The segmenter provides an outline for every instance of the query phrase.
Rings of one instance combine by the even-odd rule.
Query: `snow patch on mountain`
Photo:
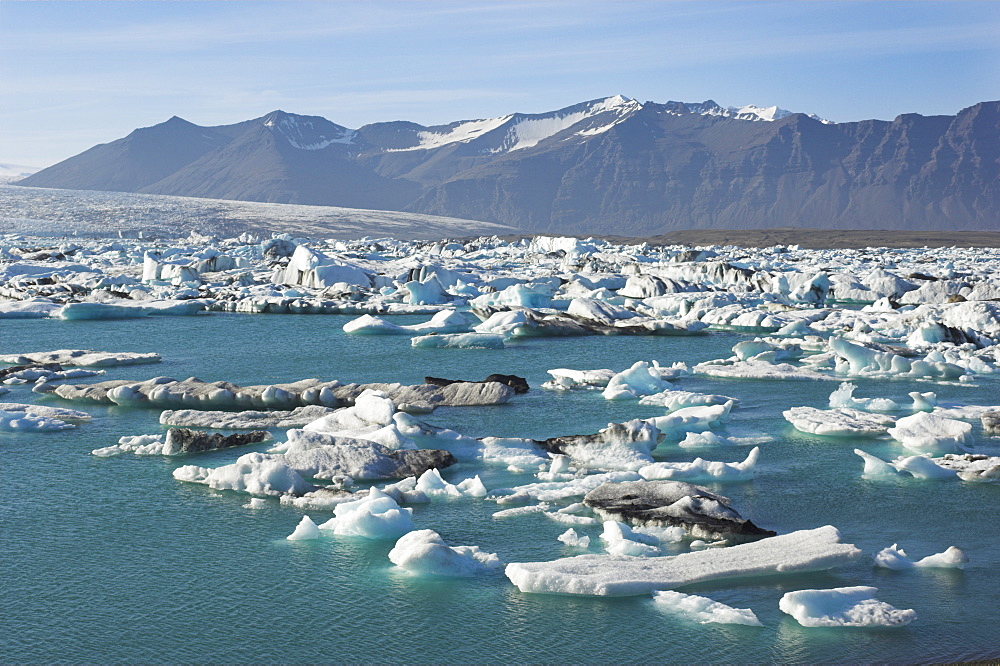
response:
[[[543,140],[565,130],[590,117],[609,112],[614,114],[613,120],[607,124],[578,132],[577,135],[586,136],[600,133],[619,123],[641,108],[641,104],[620,94],[597,101],[580,111],[564,115],[557,114],[523,120],[512,127],[509,131],[505,146],[509,143],[509,147],[503,148],[495,152],[509,152],[534,146]]]
[[[461,122],[452,126],[445,132],[435,132],[425,131],[416,133],[420,144],[415,146],[397,150],[416,150],[437,148],[454,143],[466,143],[486,133],[496,129],[511,119],[512,114],[498,118],[474,120]]]
[[[283,136],[293,147],[304,150],[319,150],[334,144],[352,144],[357,131],[341,127],[321,118],[330,128],[317,127],[320,123],[306,117],[283,114],[272,114],[265,119],[264,125],[275,130]]]

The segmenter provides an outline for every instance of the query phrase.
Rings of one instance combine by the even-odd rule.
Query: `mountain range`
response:
[[[892,121],[869,120],[839,124],[773,107],[723,107],[710,100],[698,104],[639,102],[620,95],[581,103],[545,114],[520,114],[427,127],[406,121],[380,122],[349,130],[324,118],[275,111],[262,117],[230,125],[202,127],[177,117],[97,146],[21,180],[23,186],[162,194],[248,201],[326,205],[423,213],[503,223],[527,232],[645,236],[681,229],[753,229],[783,227],[908,230],[955,229],[1000,229],[1000,101],[981,102],[950,116],[901,115]]]

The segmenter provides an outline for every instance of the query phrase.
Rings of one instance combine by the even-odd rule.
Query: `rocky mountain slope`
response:
[[[724,108],[709,100],[700,104],[639,102],[616,95],[544,114],[520,114],[427,127],[408,122],[373,123],[352,131],[320,117],[276,112],[234,125],[201,128],[178,117],[93,148],[20,181],[24,186],[163,194],[263,202],[326,205],[416,212],[502,223],[529,232],[646,236],[681,229],[752,229],[794,227],[917,230],[946,229],[1000,229],[1000,102],[983,102],[950,116],[901,115],[894,120],[835,123],[773,107]]]

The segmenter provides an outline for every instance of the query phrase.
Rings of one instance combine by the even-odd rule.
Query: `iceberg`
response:
[[[827,589],[814,589],[802,590],[785,593],[779,603],[780,610],[796,619],[802,626],[811,627],[893,627],[906,625],[916,619],[916,612],[912,610],[900,610],[873,597],[878,588],[866,586],[856,586]]]
[[[181,481],[203,484],[215,489],[240,491],[255,495],[269,495],[276,496],[286,494],[301,495],[313,489],[313,485],[305,481],[297,471],[277,458],[258,453],[249,453],[237,459],[235,463],[212,469],[190,465],[183,466],[174,470],[173,477]]]
[[[590,544],[590,536],[581,536],[572,528],[570,528],[556,538],[562,543],[570,547],[574,547],[584,549],[588,548]]]
[[[412,519],[412,509],[399,507],[395,499],[374,487],[369,490],[367,497],[353,501],[339,503],[334,510],[334,517],[318,527],[322,530],[332,530],[335,534],[343,536],[356,536],[371,539],[396,539],[415,529]]]
[[[6,411],[0,410],[0,431],[17,432],[41,432],[73,429],[77,426],[59,419],[35,415],[24,411]]]
[[[293,532],[285,538],[288,540],[306,540],[317,539],[321,537],[321,533],[314,521],[307,516],[303,516]]]
[[[507,577],[523,592],[601,596],[629,596],[650,594],[655,591],[669,590],[697,583],[746,577],[824,570],[849,563],[861,555],[861,551],[853,545],[840,542],[840,534],[832,525],[808,530],[803,530],[735,546],[652,558],[591,554],[543,562],[516,562],[508,564],[505,570]]]
[[[653,598],[658,607],[669,612],[692,620],[702,624],[733,624],[751,626],[763,626],[751,609],[737,609],[702,596],[685,594],[670,590],[665,590],[653,593]]]
[[[783,412],[783,417],[798,430],[805,433],[830,437],[875,437],[884,435],[895,421],[890,417],[866,412],[846,407],[842,407],[825,410],[811,407],[794,407]]]
[[[914,568],[952,568],[963,569],[969,560],[962,550],[953,546],[940,553],[930,555],[916,561],[911,560],[897,544],[882,550],[874,556],[875,567],[897,570],[904,570]]]
[[[451,334],[432,334],[415,337],[411,339],[411,346],[417,348],[441,348],[464,349],[503,349],[505,345],[503,336],[490,333],[455,333]]]
[[[698,538],[717,540],[746,541],[776,535],[773,531],[761,529],[729,506],[729,499],[699,486],[675,480],[607,481],[586,494],[583,503],[605,519],[624,520],[641,525],[675,527],[682,528]]]
[[[749,481],[753,479],[754,469],[759,458],[760,448],[755,446],[749,453],[744,461],[737,463],[728,463],[717,461],[708,461],[698,458],[689,463],[679,462],[672,463],[666,462],[657,462],[640,468],[638,472],[646,480],[670,479],[685,481],[690,483],[728,481]]]
[[[411,573],[423,575],[468,577],[478,575],[498,569],[503,565],[495,553],[488,553],[475,546],[448,546],[437,532],[429,529],[411,531],[400,537],[388,556],[393,564]]]
[[[973,442],[971,424],[942,417],[932,413],[920,412],[900,419],[886,432],[906,448],[918,453],[929,453],[936,454],[966,451]]]

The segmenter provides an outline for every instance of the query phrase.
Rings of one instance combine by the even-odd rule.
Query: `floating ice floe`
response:
[[[176,480],[203,484],[218,490],[234,490],[256,495],[271,495],[276,496],[286,494],[301,495],[313,489],[313,485],[309,483],[294,469],[278,458],[259,453],[249,453],[237,459],[235,463],[212,469],[191,465],[182,466],[174,470],[173,475]]]
[[[736,379],[775,380],[802,381],[831,381],[837,378],[807,368],[795,366],[787,363],[772,363],[760,360],[750,360],[731,362],[706,362],[695,365],[692,369],[693,373],[714,377]]]
[[[394,450],[370,440],[333,435],[301,429],[293,429],[286,432],[286,442],[275,445],[268,453],[307,477],[332,480],[343,475],[360,480],[399,479],[419,475],[430,469],[447,467],[455,463],[455,458],[446,451],[423,449],[418,450],[410,449]]]
[[[455,333],[451,334],[434,334],[418,336],[411,339],[411,346],[417,348],[441,348],[464,349],[503,349],[505,345],[503,336],[489,333]]]
[[[554,378],[542,384],[543,388],[555,390],[597,389],[606,387],[611,379],[616,375],[615,371],[609,369],[587,370],[577,370],[561,368],[546,371]]]
[[[653,593],[653,598],[659,608],[702,624],[733,624],[751,626],[763,626],[751,609],[737,609],[702,596],[685,594],[670,590],[665,590]]]
[[[608,482],[637,481],[642,479],[637,473],[629,471],[619,471],[586,475],[565,481],[556,481],[527,484],[503,489],[495,489],[491,492],[491,496],[499,498],[513,496],[522,496],[526,498],[532,498],[542,502],[550,502],[564,500],[576,497],[582,497],[602,484]]]
[[[727,463],[719,461],[708,461],[698,458],[691,462],[657,462],[640,468],[638,472],[646,480],[668,479],[685,481],[691,483],[729,481],[747,481],[752,480],[760,451],[759,447],[754,447],[748,454],[744,461],[736,463]]]
[[[661,557],[647,558],[607,555],[584,555],[545,562],[518,562],[507,564],[505,574],[523,592],[608,596],[632,596],[673,589],[701,582],[767,575],[824,570],[851,562],[862,553],[854,545],[840,542],[840,534],[832,525],[810,530],[803,530],[746,544]]]
[[[862,411],[846,407],[834,408],[825,410],[811,407],[794,407],[783,412],[783,417],[799,431],[816,435],[832,437],[877,437],[885,434],[895,421],[892,417]]]
[[[874,350],[848,341],[839,337],[832,337],[829,342],[830,348],[839,356],[838,372],[855,376],[893,376],[915,378],[929,378],[945,380],[955,380],[965,373],[965,369],[952,363],[928,360],[912,359],[890,352]]]
[[[102,367],[155,363],[162,361],[161,355],[155,353],[113,352],[99,352],[87,350],[57,350],[50,352],[44,352],[0,355],[0,363],[17,365],[54,363],[64,366]]]
[[[913,477],[920,479],[953,479],[958,477],[958,473],[954,470],[943,467],[930,458],[929,454],[900,457],[891,463],[858,449],[854,449],[854,453],[861,457],[865,462],[863,474],[867,476],[877,477],[884,476],[894,476],[901,473],[906,473]]]
[[[639,360],[628,369],[613,376],[609,381],[603,392],[603,396],[609,400],[633,399],[642,396],[662,392],[667,385],[660,371],[659,364],[654,360],[652,364]]]
[[[874,598],[877,588],[866,586],[856,586],[827,589],[802,590],[785,593],[779,603],[780,610],[796,619],[802,626],[811,627],[892,627],[906,625],[916,619],[916,612],[912,610],[901,610]]]
[[[402,410],[428,412],[439,406],[463,406],[507,403],[514,394],[513,388],[498,382],[461,382],[442,387],[425,384],[406,386],[399,384],[343,384],[338,381],[323,382],[317,379],[307,379],[285,384],[240,386],[226,382],[206,382],[193,377],[182,381],[167,377],[159,377],[140,382],[123,380],[77,385],[66,384],[52,389],[54,394],[66,400],[107,403],[133,407],[186,408],[198,409],[239,408],[269,408],[288,409],[308,405],[339,407],[351,405],[366,390],[380,391]]]
[[[16,413],[20,412],[32,416],[58,420],[63,421],[92,421],[92,415],[82,411],[49,406],[19,403],[8,403],[0,402],[0,411],[11,413]]]
[[[891,546],[882,550],[874,556],[875,566],[895,570],[903,570],[913,568],[949,568],[964,569],[969,560],[962,550],[954,546],[950,547],[943,552],[927,556],[917,561],[911,560],[896,543]]]
[[[23,411],[6,411],[0,410],[0,431],[19,432],[36,432],[55,431],[73,429],[76,425],[54,418],[39,416]]]
[[[903,405],[888,398],[856,398],[853,394],[857,387],[854,383],[844,382],[830,395],[829,402],[831,408],[842,408],[878,412],[888,412],[908,410],[917,411],[933,411],[937,402],[935,392],[912,392],[908,394],[912,400],[912,405]]]
[[[592,435],[583,435],[556,437],[538,443],[551,453],[568,455],[577,466],[593,469],[612,470],[616,469],[633,470],[652,462],[652,450],[656,448],[660,430],[644,420],[634,419],[624,423],[609,423],[607,427]]]
[[[954,453],[961,451],[968,451],[973,442],[971,424],[938,416],[932,413],[920,412],[910,416],[899,418],[894,427],[887,429],[887,433],[909,450],[919,453],[929,453],[933,454]]]
[[[308,405],[288,411],[244,411],[238,412],[191,410],[165,410],[160,413],[159,421],[162,425],[231,430],[249,430],[267,428],[299,428],[333,412],[333,408],[316,405]]]
[[[426,471],[417,478],[415,489],[429,496],[464,497],[484,497],[489,493],[478,475],[464,480],[455,485],[444,480],[438,469],[431,469]]]
[[[727,420],[734,403],[727,400],[726,403],[713,405],[684,407],[663,416],[646,419],[646,421],[656,427],[666,439],[681,439],[689,432],[702,432]]]
[[[138,455],[175,455],[204,452],[249,445],[269,441],[272,437],[267,431],[256,431],[225,436],[219,433],[208,433],[182,428],[169,429],[165,435],[150,435],[124,436],[120,438],[118,444],[93,450],[91,454],[100,457],[108,457],[124,453],[132,453]]]
[[[345,536],[355,536],[372,539],[396,539],[413,530],[412,509],[400,507],[394,499],[385,493],[373,487],[369,491],[367,496],[357,500],[338,504],[334,510],[334,517],[319,526],[320,530],[331,530],[335,534]]]
[[[145,317],[153,315],[186,316],[194,315],[205,310],[207,303],[202,300],[193,299],[177,301],[146,301],[140,302],[123,300],[118,302],[79,302],[67,304],[51,315],[66,320],[83,320],[128,319]]]
[[[495,553],[488,553],[476,546],[448,546],[437,532],[429,529],[411,531],[400,538],[387,557],[397,566],[411,573],[424,575],[468,577],[478,575],[499,569],[503,564]]]
[[[293,532],[285,538],[288,540],[309,540],[321,538],[322,534],[313,520],[308,516],[303,516]]]
[[[366,335],[418,335],[468,333],[479,320],[468,314],[452,309],[447,309],[434,314],[430,320],[421,324],[407,325],[397,325],[384,318],[366,314],[344,325],[343,330],[348,333]]]
[[[590,536],[582,536],[577,533],[575,529],[570,528],[556,538],[562,543],[570,547],[574,547],[584,549],[588,548],[590,544]]]
[[[642,526],[680,527],[695,537],[714,540],[742,541],[774,536],[775,532],[760,528],[729,506],[729,499],[696,485],[673,480],[609,481],[588,492],[583,503],[604,519],[628,521]]]
[[[656,394],[644,396],[639,399],[639,404],[664,407],[669,412],[673,412],[683,408],[691,407],[721,405],[728,403],[737,404],[739,400],[727,396],[712,394],[707,394],[669,389]]]
[[[655,537],[634,531],[627,525],[618,521],[611,520],[603,522],[603,530],[600,538],[605,544],[606,551],[612,555],[624,555],[636,557],[655,557],[663,553],[658,546],[659,540]]]

